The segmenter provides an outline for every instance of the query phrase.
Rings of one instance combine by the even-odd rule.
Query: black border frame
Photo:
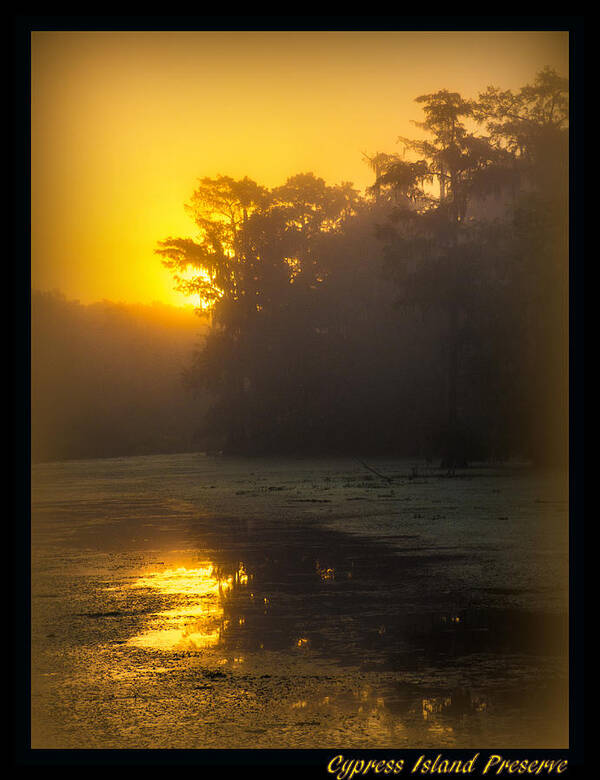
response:
[[[262,768],[261,774],[313,774],[320,771],[324,777],[335,777],[327,772],[327,763],[340,751],[347,758],[405,759],[404,776],[420,754],[468,759],[479,751],[482,757],[498,751],[506,758],[568,759],[569,766],[563,777],[581,776],[583,768],[583,705],[584,677],[583,618],[584,590],[583,559],[584,539],[583,518],[584,296],[583,241],[584,219],[583,159],[584,153],[583,99],[584,85],[584,16],[451,16],[447,17],[383,16],[14,16],[9,28],[13,110],[13,214],[13,254],[7,258],[10,271],[8,294],[11,314],[12,408],[9,413],[12,446],[9,450],[11,503],[8,519],[12,570],[9,582],[13,613],[13,671],[9,674],[12,699],[9,711],[9,764],[13,766],[145,766],[194,765],[218,772],[224,769]],[[466,30],[569,31],[570,47],[571,130],[570,145],[570,310],[569,314],[570,430],[570,746],[568,750],[380,750],[242,750],[32,750],[29,743],[30,653],[30,388],[31,236],[30,35],[33,30],[324,30],[408,30],[462,31]]]

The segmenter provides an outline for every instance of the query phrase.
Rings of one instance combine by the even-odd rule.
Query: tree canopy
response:
[[[387,452],[438,456],[451,467],[476,459],[520,455],[539,461],[565,459],[567,406],[568,239],[567,206],[568,83],[547,68],[517,92],[489,87],[473,100],[444,89],[415,98],[424,118],[414,123],[425,137],[397,139],[403,151],[363,155],[374,173],[374,184],[363,196],[347,182],[332,186],[312,173],[300,173],[274,188],[225,176],[200,179],[186,208],[198,231],[194,238],[166,238],[156,249],[182,291],[198,294],[212,312],[212,328],[186,375],[189,386],[209,388],[214,403],[200,425],[207,447],[228,452]]]

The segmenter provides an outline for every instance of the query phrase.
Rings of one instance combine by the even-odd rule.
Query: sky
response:
[[[311,171],[331,184],[350,181],[361,191],[373,181],[362,153],[397,152],[396,137],[419,135],[411,120],[423,119],[416,96],[446,88],[474,98],[489,85],[516,89],[533,80],[536,72],[547,65],[568,77],[568,32],[103,32],[32,32],[31,63],[32,289],[59,291],[86,304],[103,299],[132,303],[190,304],[173,286],[171,275],[153,252],[161,238],[194,236],[194,224],[184,210],[199,177],[223,175],[239,178],[247,176],[271,188],[297,173]]]

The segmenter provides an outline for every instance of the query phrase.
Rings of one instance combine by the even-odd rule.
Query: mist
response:
[[[194,447],[194,421],[203,408],[204,399],[186,389],[182,380],[182,372],[196,346],[202,342],[207,325],[191,311],[162,304],[147,305],[104,302],[84,304],[68,299],[58,292],[36,292],[32,294],[31,318],[32,376],[31,414],[32,426],[32,458],[34,462],[68,459],[106,457],[187,451]]]

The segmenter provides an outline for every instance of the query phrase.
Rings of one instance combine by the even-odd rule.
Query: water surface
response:
[[[568,739],[567,629],[568,525],[566,485],[562,477],[521,467],[475,468],[451,476],[422,464],[386,459],[368,461],[378,474],[356,460],[231,459],[185,454],[36,465],[32,475],[32,747],[107,748],[566,747]]]

